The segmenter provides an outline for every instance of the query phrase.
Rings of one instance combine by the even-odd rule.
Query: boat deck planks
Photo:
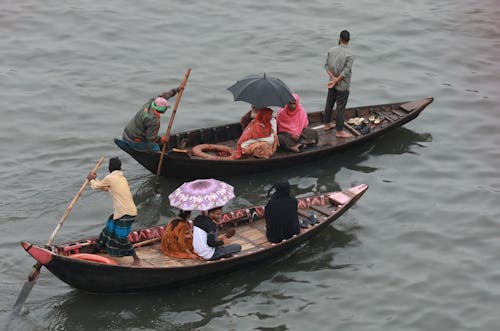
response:
[[[234,236],[228,240],[231,243],[241,244],[242,251],[235,255],[243,255],[263,249],[270,248],[273,244],[268,241],[266,235],[266,224],[264,218],[260,218],[254,221],[250,221],[247,219],[240,219],[236,226],[229,224],[225,224],[219,232],[222,235],[231,228],[235,228],[236,232]],[[154,268],[177,267],[190,266],[202,264],[207,262],[200,259],[179,259],[166,256],[160,251],[160,242],[159,241],[136,248],[136,252],[143,262],[145,268]],[[302,217],[308,218],[311,212],[315,212],[318,219],[322,222],[326,220],[338,211],[337,205],[330,200],[323,205],[317,205],[311,204],[306,208],[298,208],[299,219]],[[100,255],[112,258],[121,266],[132,266],[133,261],[132,257],[112,257],[103,253]],[[354,198],[356,194],[348,190],[341,192],[349,198]],[[314,225],[312,225],[307,228],[301,228],[301,234],[313,229]]]
[[[259,219],[254,222],[240,225],[236,229],[236,234],[228,241],[231,243],[236,243],[242,246],[241,255],[255,250],[268,248],[272,245],[267,239],[265,232],[265,219]],[[136,248],[137,255],[143,260],[144,267],[158,268],[167,267],[175,267],[190,266],[205,263],[203,260],[197,259],[179,259],[166,256],[160,251],[160,243],[156,243]],[[133,261],[132,257],[111,257],[107,254],[102,253],[101,255],[115,260],[120,266],[131,266]]]
[[[266,227],[264,217],[251,222],[240,223],[235,227],[236,231],[233,237],[228,240],[231,243],[241,244],[242,250],[236,255],[244,255],[252,252],[271,247],[273,244],[269,242],[266,236]],[[143,267],[148,268],[182,267],[202,264],[207,262],[200,259],[181,259],[165,256],[160,249],[160,242],[150,244],[136,248],[136,252],[143,262]],[[299,217],[309,217],[311,210],[321,214],[317,216],[320,221],[325,220],[336,212],[336,206],[330,202],[324,206],[312,205],[307,208],[298,208]],[[133,261],[132,257],[111,257],[107,254],[103,253],[101,255],[115,260],[120,266],[132,266]],[[313,228],[311,225],[308,229],[301,228],[301,233],[304,233]],[[354,193],[346,191],[345,194],[350,196]],[[223,234],[227,230],[219,232]]]

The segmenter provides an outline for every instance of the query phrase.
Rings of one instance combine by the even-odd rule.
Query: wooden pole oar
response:
[[[180,90],[177,95],[175,104],[172,113],[170,117],[169,124],[166,133],[166,140],[163,145],[162,148],[157,170],[157,178],[156,185],[158,188],[159,182],[159,178],[163,164],[163,161],[167,146],[169,141],[170,135],[170,133],[175,115],[182,96],[183,92],[185,86],[191,71],[191,68],[188,68],[185,75],[183,80],[180,86]]]
[[[14,305],[13,310],[13,315],[18,315],[21,309],[36,281],[39,275],[42,264],[37,262],[34,266],[25,283]],[[51,246],[57,233],[70,213],[72,209],[81,195],[83,191],[89,182],[90,181],[86,178],[80,189],[68,206],[55,229],[49,239],[46,245]],[[96,172],[101,165],[104,159],[105,158],[101,157],[98,162],[95,166],[92,172]]]

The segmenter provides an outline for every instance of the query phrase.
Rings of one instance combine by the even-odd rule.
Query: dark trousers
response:
[[[324,118],[324,122],[328,123],[332,121],[332,113],[335,102],[337,105],[335,113],[336,129],[338,131],[343,130],[344,124],[344,114],[349,95],[349,91],[339,91],[334,88],[330,88],[328,91],[325,109]]]
[[[237,244],[228,244],[230,245],[220,246],[216,247],[215,250],[214,255],[209,259],[212,260],[216,260],[221,258],[230,256],[231,255],[240,251],[241,251],[241,245]]]

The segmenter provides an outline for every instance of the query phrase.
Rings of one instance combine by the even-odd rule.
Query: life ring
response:
[[[201,144],[193,147],[191,151],[192,154],[201,158],[213,160],[227,160],[231,159],[236,152],[235,150],[227,146],[214,144]],[[206,152],[215,152],[216,155],[210,154]]]
[[[114,260],[113,259],[102,256],[95,254],[81,253],[77,253],[79,254],[73,254],[69,256],[71,258],[83,260],[98,263],[112,265],[117,265],[118,263]]]

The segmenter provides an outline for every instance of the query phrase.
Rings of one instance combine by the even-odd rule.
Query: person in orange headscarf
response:
[[[238,159],[244,156],[254,156],[258,158],[268,158],[275,152],[278,145],[278,139],[276,133],[275,121],[272,117],[273,110],[269,108],[261,108],[263,109],[258,109],[257,114],[253,120],[246,127],[238,141],[237,148],[237,152],[233,157],[234,159]]]
[[[303,145],[316,144],[318,140],[318,135],[316,131],[308,128],[309,123],[307,115],[301,103],[300,103],[298,94],[293,93],[294,102],[290,102],[283,108],[279,110],[276,118],[279,141],[280,146],[286,150],[296,152],[300,152],[300,149]]]
[[[186,259],[195,259],[200,258],[194,252],[192,242],[193,238],[192,231],[192,227],[189,222],[188,218],[190,217],[191,213],[190,211],[180,211],[178,216],[169,221],[164,235],[161,241],[161,249],[162,253],[170,257]]]

